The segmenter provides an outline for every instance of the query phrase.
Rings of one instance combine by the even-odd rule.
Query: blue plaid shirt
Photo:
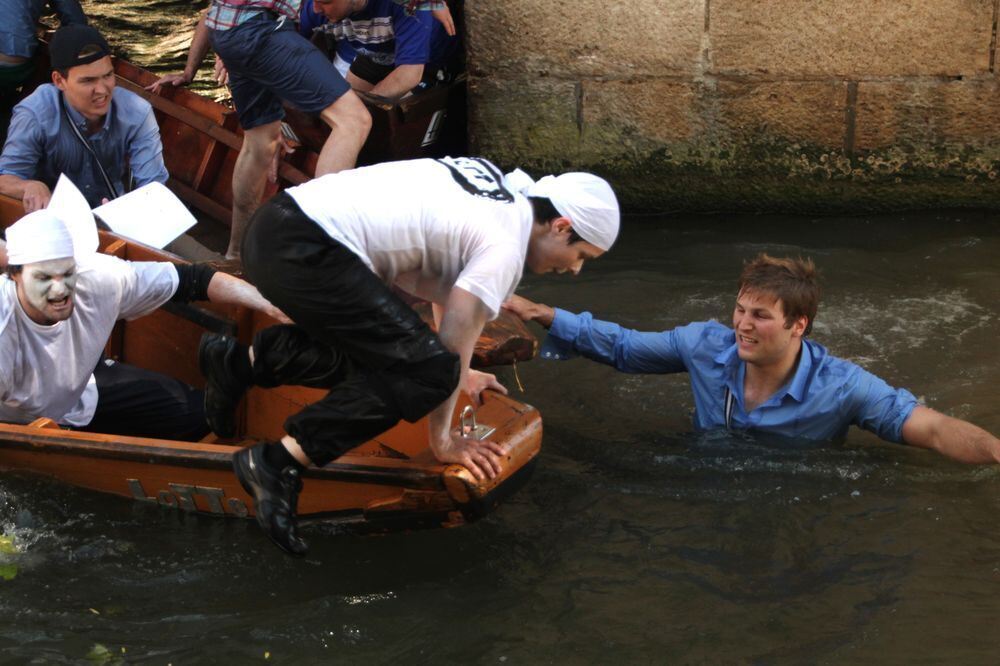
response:
[[[716,322],[699,322],[661,332],[640,332],[594,319],[590,313],[574,314],[556,308],[556,315],[540,354],[547,359],[568,359],[581,355],[628,373],[667,373],[688,372],[695,402],[694,426],[699,430],[726,428],[725,405],[727,389],[734,398],[731,426],[734,430],[755,431],[808,440],[829,441],[843,439],[850,425],[858,425],[891,442],[902,442],[902,426],[917,404],[916,398],[908,391],[891,387],[881,379],[848,361],[834,357],[821,344],[803,338],[801,355],[794,375],[787,385],[749,413],[745,410],[743,388],[746,366],[739,358],[734,330]]]
[[[302,0],[213,0],[206,18],[206,26],[215,30],[227,30],[237,26],[263,11],[268,11],[288,18],[294,21],[298,20]]]

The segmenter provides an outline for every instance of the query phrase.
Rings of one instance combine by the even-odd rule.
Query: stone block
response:
[[[749,159],[754,146],[791,146],[806,144],[812,150],[835,151],[844,149],[846,84],[842,82],[773,82],[747,83],[728,81],[712,85],[653,80],[637,82],[587,81],[583,83],[581,157],[588,161],[629,156],[640,157],[651,151],[666,150],[675,160],[696,151],[699,161],[725,162],[737,159],[741,155]]]
[[[471,153],[487,157],[506,167],[521,165],[527,159],[533,164],[560,167],[573,161],[576,157],[579,141],[578,102],[578,83],[548,79],[507,79],[471,77],[469,81],[469,136]]]
[[[465,4],[468,58],[473,73],[491,76],[520,72],[566,78],[586,76],[615,78],[641,76],[690,76],[699,69],[705,16],[705,0],[624,0],[613,2],[511,0],[506,2],[478,2]]]
[[[993,17],[993,0],[896,0],[874,3],[868,0],[711,0],[709,29],[712,69],[714,73],[744,76],[786,77],[832,76],[853,79],[881,76],[938,75],[950,76],[971,75],[988,71]]]
[[[844,146],[847,85],[840,81],[810,81],[750,82],[719,81],[716,91],[718,132],[740,143],[765,143],[804,144],[824,150],[842,150]]]
[[[855,138],[855,148],[862,151],[899,147],[967,146],[1000,148],[1000,127],[997,123],[997,110],[1000,106],[1000,83],[994,76],[960,80],[924,80],[889,82],[861,82],[858,86]]]
[[[611,158],[619,159],[629,156],[639,156],[651,150],[695,141],[706,130],[702,111],[701,86],[693,83],[650,80],[639,82],[607,81],[585,81],[582,85],[581,116],[582,124],[582,158],[586,161],[600,161]]]

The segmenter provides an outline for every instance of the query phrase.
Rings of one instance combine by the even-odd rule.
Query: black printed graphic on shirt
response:
[[[503,175],[495,166],[486,160],[479,158],[458,157],[458,158],[447,157],[436,160],[448,168],[456,182],[467,192],[472,195],[502,202],[510,203],[514,202],[514,195],[503,185]]]

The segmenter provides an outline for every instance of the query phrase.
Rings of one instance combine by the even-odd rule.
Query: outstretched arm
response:
[[[511,312],[526,322],[534,321],[546,328],[550,328],[553,322],[555,315],[555,309],[545,304],[537,303],[518,295],[512,295],[508,300],[503,303],[503,308]]]
[[[696,324],[660,332],[643,332],[626,328],[614,323],[595,319],[587,312],[575,314],[514,295],[501,306],[526,321],[534,321],[550,329],[540,351],[542,358],[571,359],[579,355],[614,367],[619,371],[631,373],[668,373],[685,371],[684,350],[699,342],[704,324]]]
[[[904,441],[911,445],[935,450],[948,457],[965,463],[993,463],[1000,462],[1000,440],[985,430],[968,422],[948,416],[929,408],[918,405],[903,424],[902,433]]]
[[[208,284],[207,293],[209,300],[214,303],[243,306],[257,310],[274,318],[283,323],[293,323],[286,315],[264,298],[254,286],[243,280],[222,272],[215,272]]]
[[[461,463],[479,480],[495,477],[500,471],[500,457],[506,453],[502,446],[490,441],[469,439],[451,431],[451,422],[459,392],[466,387],[469,377],[469,365],[475,344],[490,313],[484,303],[473,294],[455,286],[449,296],[442,321],[439,336],[446,347],[461,357],[461,375],[458,386],[449,398],[428,415],[430,446],[439,461]]]
[[[167,85],[175,87],[189,84],[193,79],[210,46],[209,30],[205,22],[207,11],[202,13],[193,35],[185,68],[181,74],[169,74],[162,77],[145,89],[158,94],[162,88]]]

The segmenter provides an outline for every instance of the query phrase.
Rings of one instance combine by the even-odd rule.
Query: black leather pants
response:
[[[285,427],[315,464],[322,465],[395,425],[401,419],[416,421],[449,397],[457,385],[460,369],[458,356],[445,348],[436,334],[351,251],[333,239],[303,213],[289,196],[283,193],[261,206],[251,219],[242,250],[245,273],[263,295],[297,323],[293,326],[276,326],[259,332],[254,340],[254,383],[261,386],[296,385],[330,389],[326,397],[287,419]]]

